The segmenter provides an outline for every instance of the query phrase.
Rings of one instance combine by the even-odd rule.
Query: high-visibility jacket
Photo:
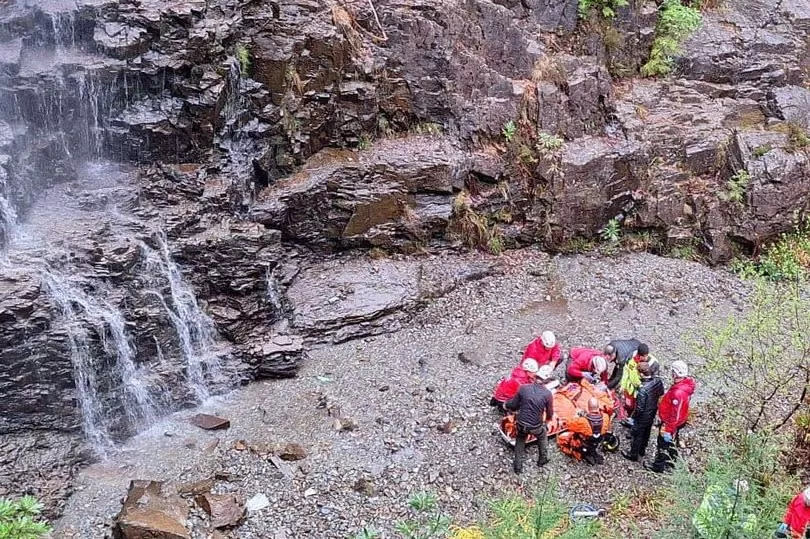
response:
[[[635,398],[638,390],[641,385],[641,378],[638,369],[638,355],[627,362],[623,370],[621,380],[619,384],[620,389],[628,396]],[[658,360],[651,354],[647,356],[647,361],[651,368],[653,373],[657,372]]]

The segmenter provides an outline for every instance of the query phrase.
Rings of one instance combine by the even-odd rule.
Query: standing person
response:
[[[637,364],[642,382],[637,394],[636,405],[632,415],[633,425],[631,429],[632,441],[630,452],[622,452],[623,457],[632,461],[637,461],[639,457],[645,455],[652,427],[658,408],[658,403],[664,392],[663,382],[658,377],[653,375],[649,363],[644,362]]]
[[[522,470],[526,439],[529,434],[533,434],[537,439],[539,453],[537,462],[539,466],[544,466],[548,461],[548,439],[546,422],[553,417],[553,398],[551,392],[543,385],[546,381],[543,376],[551,377],[551,370],[546,366],[542,367],[543,375],[538,377],[538,369],[535,362],[534,370],[527,370],[532,381],[521,386],[517,394],[503,406],[508,410],[517,411],[516,423],[517,430],[513,468],[514,472],[520,474]]]
[[[541,336],[533,340],[526,348],[523,355],[523,360],[530,358],[534,359],[541,366],[548,364],[552,365],[552,370],[556,367],[560,359],[560,347],[553,332],[547,330],[542,332]]]
[[[690,400],[695,388],[695,380],[688,376],[688,365],[684,362],[679,360],[672,363],[671,369],[673,380],[673,384],[661,399],[658,412],[661,423],[661,427],[657,440],[657,448],[655,460],[651,465],[644,464],[645,469],[659,473],[666,471],[671,471],[678,456],[677,443],[679,431],[688,420]]]
[[[631,416],[636,404],[636,395],[641,385],[641,378],[638,372],[638,364],[646,361],[649,365],[653,376],[658,376],[659,366],[658,360],[654,356],[650,355],[647,345],[643,343],[639,345],[637,353],[625,364],[619,386],[621,392],[622,408],[620,417],[628,417],[621,422],[626,426],[632,426],[633,422],[631,418],[626,416]]]
[[[608,389],[614,389],[618,386],[622,376],[623,369],[627,362],[637,354],[637,351],[642,343],[637,339],[634,338],[630,339],[613,339],[603,350],[604,357],[615,364],[608,381]]]
[[[568,364],[566,370],[566,379],[570,382],[578,382],[584,379],[594,384],[598,379],[607,384],[607,362],[600,350],[589,348],[572,348],[570,351]]]
[[[797,539],[810,537],[810,485],[804,491],[797,494],[789,504],[782,523],[774,536],[780,538],[784,538]]]

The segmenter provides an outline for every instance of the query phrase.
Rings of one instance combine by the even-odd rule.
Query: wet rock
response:
[[[198,481],[182,483],[177,486],[177,492],[181,495],[188,495],[197,496],[211,491],[214,485],[214,478],[206,478]]]
[[[242,523],[246,515],[246,511],[245,507],[234,494],[215,494],[207,493],[195,498],[196,503],[211,517],[211,526],[214,528],[230,528],[238,526]]]
[[[196,414],[189,419],[190,423],[205,430],[218,430],[230,428],[230,421],[227,419],[208,414]]]
[[[131,482],[122,508],[115,520],[114,533],[116,539],[190,539],[191,536],[187,529],[188,519],[188,506],[184,500],[176,495],[164,493],[162,482],[136,480]]]
[[[149,49],[149,36],[146,30],[142,28],[130,26],[117,22],[107,22],[96,26],[94,34],[94,40],[97,46],[106,53],[116,58],[123,59],[134,57]]]

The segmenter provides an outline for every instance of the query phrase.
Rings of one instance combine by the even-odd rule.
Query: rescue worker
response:
[[[664,392],[664,385],[660,378],[654,376],[648,363],[642,362],[637,365],[641,379],[641,385],[637,394],[636,405],[632,415],[633,423],[631,430],[632,441],[630,452],[622,452],[623,457],[632,461],[637,461],[639,457],[645,455],[651,431],[658,409],[658,403]]]
[[[640,344],[637,353],[625,364],[619,386],[621,393],[621,401],[622,407],[618,416],[623,417],[622,424],[626,426],[632,426],[632,419],[628,416],[631,416],[636,404],[636,395],[641,383],[641,379],[637,368],[639,363],[646,361],[650,366],[653,375],[657,376],[660,367],[658,361],[654,356],[650,355],[647,345]]]
[[[747,481],[737,478],[730,487],[726,488],[719,484],[714,484],[709,486],[699,507],[693,516],[692,523],[699,537],[703,539],[713,539],[721,536],[726,537],[755,537],[754,532],[757,522],[756,516],[745,508],[745,498],[749,489]]]
[[[490,401],[490,405],[497,408],[501,412],[505,411],[503,405],[516,395],[521,385],[532,382],[528,372],[538,372],[538,363],[533,359],[529,358],[524,360],[521,364],[513,369],[509,377],[500,380],[495,389],[494,394]]]
[[[782,523],[774,536],[783,539],[787,538],[791,539],[810,538],[810,485],[805,490],[794,497],[789,504]]]
[[[678,456],[677,445],[679,431],[688,420],[690,400],[695,388],[695,380],[689,377],[688,367],[685,362],[679,360],[672,363],[671,370],[673,378],[673,384],[666,392],[660,402],[658,411],[661,427],[657,439],[657,448],[655,460],[651,465],[644,464],[645,469],[659,473],[672,470]]]
[[[538,450],[538,466],[543,466],[548,463],[548,439],[546,422],[553,417],[553,398],[551,392],[543,385],[552,375],[552,370],[548,365],[542,366],[542,376],[537,377],[540,370],[535,362],[527,365],[526,371],[531,379],[530,383],[522,385],[516,395],[504,404],[506,410],[517,411],[516,421],[517,429],[513,469],[515,473],[521,473],[522,469],[526,438],[531,433],[537,438]]]
[[[532,358],[541,366],[548,364],[552,365],[552,370],[556,367],[560,359],[560,347],[553,332],[547,330],[542,332],[541,336],[533,340],[525,349],[522,359]]]
[[[607,374],[607,361],[602,355],[601,351],[590,348],[572,348],[570,351],[568,364],[566,368],[566,378],[568,382],[578,382],[583,379],[595,384],[599,380],[606,383],[608,379]]]
[[[608,381],[608,389],[614,389],[618,386],[622,376],[623,369],[629,360],[635,356],[639,347],[642,343],[637,339],[634,338],[630,339],[617,339],[610,341],[610,343],[604,347],[603,354],[605,358],[614,363],[614,367]]]
[[[599,448],[603,435],[610,431],[610,417],[603,413],[596,398],[590,398],[587,404],[587,413],[580,412],[568,423],[566,432],[557,435],[557,443],[562,452],[571,456],[577,460],[582,460],[591,465],[595,465],[604,463],[604,458],[599,452]]]

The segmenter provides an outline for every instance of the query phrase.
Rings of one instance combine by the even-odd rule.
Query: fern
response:
[[[682,5],[681,0],[665,0],[661,7],[658,22],[656,28],[656,35],[648,62],[640,69],[643,76],[650,77],[669,74],[672,70],[673,58],[680,50],[681,44],[700,26],[702,18],[697,8]]]

